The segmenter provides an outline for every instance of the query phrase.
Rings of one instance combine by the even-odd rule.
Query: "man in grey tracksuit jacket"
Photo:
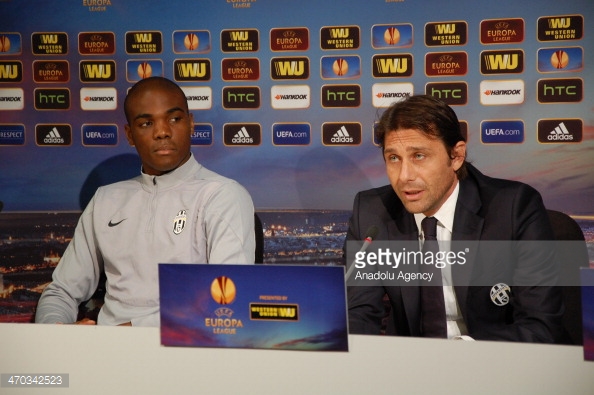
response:
[[[158,263],[253,263],[255,246],[253,202],[247,190],[236,182],[208,170],[196,161],[190,151],[190,139],[193,117],[187,108],[186,96],[176,84],[160,76],[138,82],[127,94],[125,109],[128,122],[126,130],[129,143],[137,149],[142,162],[142,173],[138,177],[99,188],[80,218],[74,236],[53,274],[53,281],[45,289],[40,299],[36,314],[36,323],[71,323],[96,324],[87,320],[77,321],[78,305],[92,296],[96,289],[102,272],[106,274],[106,295],[96,323],[107,325],[159,326]]]

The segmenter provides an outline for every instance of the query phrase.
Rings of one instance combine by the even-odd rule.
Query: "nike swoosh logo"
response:
[[[115,223],[110,220],[108,224],[109,227],[114,227],[118,225],[127,219],[127,218],[123,219],[118,222],[115,222]]]

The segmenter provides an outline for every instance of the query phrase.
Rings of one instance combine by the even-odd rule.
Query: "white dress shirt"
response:
[[[472,340],[467,336],[468,332],[458,304],[453,285],[452,279],[451,266],[447,264],[441,271],[445,304],[447,327],[447,333],[448,339],[455,339]],[[459,193],[459,182],[458,181],[455,189],[445,202],[433,216],[438,220],[437,227],[437,237],[440,251],[450,251],[455,210],[457,200]],[[419,231],[420,243],[425,239],[422,233],[421,222],[425,217],[423,213],[413,214]]]

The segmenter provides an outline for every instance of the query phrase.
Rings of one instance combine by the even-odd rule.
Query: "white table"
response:
[[[411,394],[420,393],[455,394],[594,394],[594,362],[583,361],[583,348],[575,346],[524,344],[501,342],[468,342],[447,340],[350,335],[350,352],[321,352],[196,348],[176,348],[160,346],[159,328],[104,327],[64,325],[0,324],[0,373],[69,373],[69,388],[0,388],[1,394],[208,394]]]

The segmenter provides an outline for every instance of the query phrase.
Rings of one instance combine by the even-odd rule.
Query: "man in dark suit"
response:
[[[471,253],[464,265],[447,265],[436,273],[438,287],[420,286],[396,286],[383,282],[362,286],[353,285],[351,276],[348,283],[349,327],[352,334],[380,334],[386,314],[387,299],[391,311],[388,318],[386,333],[395,335],[553,343],[561,336],[563,306],[559,289],[555,287],[557,270],[553,249],[534,241],[554,239],[545,208],[539,193],[528,185],[518,182],[487,177],[466,161],[466,146],[455,112],[444,103],[430,96],[418,95],[394,104],[383,113],[377,129],[377,137],[382,150],[390,185],[360,192],[356,196],[345,247],[352,241],[363,240],[371,227],[378,227],[377,241],[416,241],[423,245],[433,232],[442,250],[473,241],[514,241],[495,251],[490,247]],[[433,231],[424,228],[424,223],[433,220]]]

